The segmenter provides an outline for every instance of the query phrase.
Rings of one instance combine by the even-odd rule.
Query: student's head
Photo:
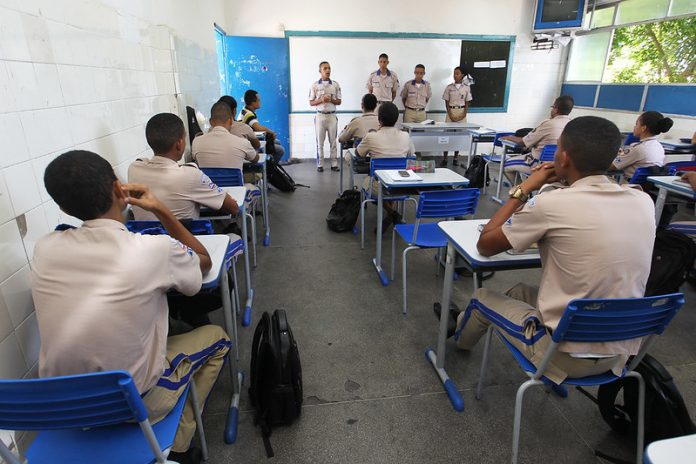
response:
[[[425,66],[422,64],[417,64],[415,67],[414,72],[415,80],[418,82],[422,81],[423,78],[425,74]]]
[[[319,65],[319,70],[321,77],[323,80],[327,80],[330,78],[331,70],[330,64],[326,61],[322,61]]]
[[[574,119],[567,123],[557,142],[558,146],[554,159],[557,175],[565,179],[574,168],[581,177],[597,174],[604,174],[611,165],[616,156],[621,144],[621,133],[614,123],[606,119],[594,116],[583,116]]]
[[[389,63],[389,58],[387,54],[383,53],[379,55],[378,60],[378,64],[381,70],[386,70]]]
[[[227,104],[230,108],[233,117],[233,119],[237,109],[237,102],[235,98],[231,96],[227,95],[223,95],[225,96],[220,97],[219,102],[223,102]]]
[[[661,134],[669,131],[673,124],[673,119],[665,117],[660,113],[656,111],[647,111],[640,115],[637,119],[633,132],[635,136],[643,138]]]
[[[170,113],[161,113],[152,117],[148,122],[146,126],[146,138],[148,144],[156,155],[170,156],[178,160],[181,156],[185,148],[185,130],[183,121],[177,115]]]
[[[228,104],[224,102],[218,101],[211,107],[210,114],[210,123],[212,127],[220,126],[225,127],[228,131],[231,127],[232,119],[232,112]]]
[[[375,109],[377,105],[377,98],[372,94],[367,93],[369,94],[365,94],[362,98],[361,105],[364,112],[374,112]]]
[[[253,110],[254,109],[260,108],[260,97],[257,91],[250,89],[245,92],[244,97],[245,106]]]
[[[381,104],[378,110],[378,120],[381,126],[386,127],[392,127],[396,124],[399,114],[398,108],[391,102],[386,102]]]
[[[463,81],[464,74],[461,67],[459,66],[458,66],[454,68],[453,73],[453,77],[455,82],[457,83],[461,83],[462,79]]]
[[[124,195],[115,193],[121,191],[121,186],[115,175],[112,167],[107,160],[92,152],[81,150],[73,150],[60,155],[47,166],[44,173],[44,183],[47,191],[62,211],[84,221],[104,216],[111,209],[115,198],[121,202]],[[121,211],[125,206],[125,202],[119,205]]]
[[[558,115],[569,115],[574,107],[574,99],[570,96],[560,96],[554,100],[554,102],[551,108],[551,116],[552,118]]]

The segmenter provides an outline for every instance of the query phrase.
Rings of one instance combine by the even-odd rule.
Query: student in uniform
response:
[[[414,146],[408,134],[395,127],[399,114],[398,108],[392,102],[385,102],[379,106],[378,117],[380,128],[377,132],[369,132],[362,140],[356,150],[357,155],[363,157],[369,154],[372,159],[387,157],[406,157],[414,154]],[[403,222],[401,216],[393,207],[393,202],[384,202],[384,207],[386,214],[382,226],[382,232],[385,232],[389,225]],[[370,179],[369,175],[364,182],[363,187],[366,191],[370,186]],[[379,181],[374,181],[372,185],[372,192],[381,187]]]
[[[469,103],[472,99],[470,87],[462,82],[464,77],[461,67],[457,66],[453,72],[454,83],[449,84],[445,89],[442,97],[445,103],[447,113],[446,122],[466,122],[466,119]],[[440,163],[440,166],[447,166],[448,152],[445,150],[443,158]],[[455,150],[452,164],[457,167],[458,161],[459,152]]]
[[[49,233],[37,241],[32,267],[32,293],[41,340],[39,363],[39,377],[62,376],[112,370],[126,370],[131,374],[145,404],[151,422],[156,423],[167,415],[191,381],[195,383],[202,409],[217,378],[231,344],[228,336],[220,326],[206,325],[184,334],[168,337],[167,319],[167,292],[172,289],[187,295],[195,295],[201,288],[202,274],[211,268],[211,260],[205,248],[145,186],[136,184],[122,185],[117,179],[110,164],[98,155],[87,151],[70,151],[56,158],[45,170],[44,180],[47,191],[63,211],[84,221],[80,228]],[[187,400],[168,459],[187,464],[201,462],[200,449],[189,447],[196,428],[191,402]],[[126,204],[136,205],[156,216],[170,235],[145,235],[130,233],[121,221]]]
[[[507,157],[504,171],[509,181],[514,182],[516,172],[528,174],[531,172],[531,168],[538,162],[544,146],[548,144],[553,145],[557,144],[557,140],[565,127],[571,119],[569,115],[574,107],[574,99],[570,96],[562,96],[555,99],[550,112],[550,118],[543,121],[534,129],[524,137],[508,136],[502,137],[502,139],[513,141],[517,144],[525,147],[531,149],[531,154],[526,154]]]
[[[272,156],[276,162],[280,162],[285,152],[283,147],[277,140],[276,132],[260,124],[257,118],[256,112],[261,106],[261,100],[257,91],[249,89],[245,92],[244,97],[245,107],[241,110],[237,119],[242,122],[250,126],[253,130],[266,133],[266,153]]]
[[[324,143],[328,133],[330,148],[331,170],[338,171],[337,148],[336,142],[337,130],[337,126],[336,107],[341,104],[341,91],[339,83],[337,81],[330,79],[331,69],[329,62],[324,61],[319,64],[320,79],[311,85],[309,95],[309,102],[316,110],[315,121],[315,128],[317,147],[317,172],[323,172],[324,148]]]
[[[247,139],[251,144],[258,152],[261,148],[260,140],[256,136],[254,130],[249,125],[234,119],[235,115],[237,112],[237,101],[232,96],[226,95],[221,97],[218,101],[226,103],[230,109],[232,116],[232,123],[229,132],[233,135]]]
[[[348,125],[342,131],[338,138],[339,142],[344,144],[351,140],[358,139],[363,139],[368,132],[373,131],[377,131],[380,127],[377,114],[375,112],[377,104],[377,100],[375,96],[371,94],[366,94],[362,97],[361,106],[363,114],[360,116],[352,119]]]
[[[630,179],[637,168],[642,167],[655,166],[662,167],[665,160],[665,153],[664,149],[657,139],[657,135],[664,133],[670,130],[673,124],[672,119],[664,117],[661,113],[654,111],[648,111],[640,115],[637,119],[633,129],[633,134],[641,140],[619,150],[619,154],[614,161],[612,167],[617,170],[623,170],[626,179]]]
[[[537,341],[529,345],[503,331],[502,335],[538,366],[549,346],[551,336],[570,300],[586,298],[642,298],[650,269],[655,232],[654,206],[649,196],[641,191],[617,185],[605,175],[621,143],[621,136],[617,127],[606,119],[587,116],[574,119],[567,124],[559,140],[554,162],[535,167],[530,177],[510,191],[510,199],[497,211],[484,228],[477,243],[478,252],[487,257],[508,250],[522,251],[537,243],[540,251],[543,271],[539,288],[518,284],[503,294],[487,288],[475,290],[472,300],[520,328],[520,335],[530,340],[539,329],[543,334]],[[577,377],[602,373],[611,370],[619,374],[629,356],[637,354],[641,339],[606,343],[564,343],[552,360],[545,375],[557,384],[569,376]],[[464,311],[457,316],[457,325],[461,331],[457,344],[459,348],[468,350],[473,348],[492,322],[478,309]],[[529,200],[530,193],[540,189],[540,193]],[[558,188],[547,184],[558,181]]]
[[[386,102],[392,102],[396,96],[400,86],[397,74],[388,69],[389,59],[387,54],[383,53],[379,55],[378,62],[379,68],[370,74],[366,86],[369,93],[374,94],[377,99],[379,105]]]
[[[403,118],[403,122],[408,123],[420,123],[426,119],[426,107],[432,95],[431,87],[430,83],[424,80],[425,68],[424,64],[416,64],[414,71],[414,79],[407,82],[404,86],[401,93],[402,102],[405,108]]]

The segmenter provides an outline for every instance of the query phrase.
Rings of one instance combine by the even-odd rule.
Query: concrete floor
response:
[[[366,249],[360,250],[359,236],[329,231],[324,220],[338,192],[338,172],[317,173],[312,161],[286,167],[297,182],[312,186],[291,193],[271,192],[272,235],[270,248],[258,247],[258,266],[252,275],[256,296],[252,327],[240,329],[241,367],[248,373],[253,329],[262,312],[285,308],[300,350],[304,387],[304,404],[301,416],[293,425],[274,429],[271,439],[278,463],[494,463],[509,462],[515,389],[526,378],[503,346],[495,341],[484,397],[479,401],[473,398],[483,346],[466,353],[449,346],[446,368],[465,398],[466,410],[459,414],[452,409],[436,374],[424,357],[424,349],[436,344],[437,322],[432,312],[432,303],[441,299],[442,279],[435,276],[432,251],[411,252],[409,262],[409,315],[401,315],[400,270],[396,274],[396,281],[386,288],[381,285],[371,264],[374,248],[375,207],[368,206]],[[606,426],[592,402],[574,390],[565,400],[539,389],[528,392],[524,406],[528,416],[523,422],[519,462],[535,462],[540,455],[553,456],[566,463],[605,462],[594,457],[594,449],[625,459],[633,459],[632,441],[617,436]],[[260,432],[253,424],[254,412],[249,403],[246,382],[243,388],[237,444],[225,445],[223,435],[230,392],[229,376],[223,372],[208,402],[204,418],[212,464],[265,462],[266,457]],[[669,368],[691,410],[696,412],[696,346],[693,342],[696,320],[692,304],[685,306],[651,352]],[[519,281],[538,285],[541,270],[499,272],[483,285],[502,291]],[[464,308],[472,291],[471,278],[461,278],[455,284],[454,301]],[[476,217],[490,217],[498,205],[482,197]],[[388,269],[391,232],[385,241],[384,265]],[[693,285],[684,284],[688,303],[696,298]]]

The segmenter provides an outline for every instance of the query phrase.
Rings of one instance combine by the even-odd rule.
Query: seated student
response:
[[[531,154],[515,155],[507,157],[505,171],[506,177],[512,182],[514,182],[516,172],[529,174],[531,171],[531,167],[538,163],[543,147],[548,144],[555,145],[566,124],[572,119],[568,116],[574,107],[574,99],[568,95],[556,98],[550,112],[550,118],[543,121],[533,130],[523,137],[510,136],[500,137],[503,139],[512,141],[527,148],[531,148]]]
[[[129,182],[144,184],[181,220],[198,219],[200,215],[200,207],[205,206],[224,214],[236,215],[240,209],[235,200],[218,187],[194,164],[179,165],[178,162],[181,158],[185,148],[185,129],[182,121],[177,115],[170,113],[161,113],[151,117],[146,126],[146,136],[148,144],[154,152],[154,157],[150,159],[138,159],[129,166],[128,173]],[[156,220],[156,215],[135,205],[133,209],[135,220]]]
[[[621,148],[618,155],[613,162],[612,168],[616,170],[623,170],[626,178],[630,179],[637,168],[642,167],[655,166],[662,167],[665,160],[665,150],[656,138],[657,135],[669,131],[673,124],[672,119],[663,117],[661,113],[654,111],[643,112],[637,119],[633,131],[633,135],[640,138],[640,141],[632,144],[630,146]]]
[[[245,106],[241,111],[238,117],[238,120],[250,126],[255,131],[262,131],[266,133],[266,153],[272,156],[279,163],[285,153],[283,146],[277,140],[276,133],[272,130],[260,124],[257,118],[256,112],[261,106],[261,100],[259,94],[254,90],[247,90],[244,95]]]
[[[378,111],[378,119],[380,126],[379,131],[367,133],[356,150],[357,155],[363,157],[369,154],[372,159],[387,157],[406,157],[414,154],[414,146],[408,134],[395,127],[399,114],[398,108],[392,102],[385,102],[380,104]],[[401,216],[394,208],[392,202],[384,202],[384,208],[387,214],[383,221],[381,232],[385,232],[389,225],[403,222]],[[381,186],[377,180],[372,183],[372,192],[376,194],[377,190]],[[369,175],[365,180],[363,188],[367,190],[371,184]]]
[[[126,370],[131,374],[145,404],[151,422],[158,422],[168,414],[192,379],[195,383],[202,407],[217,378],[231,344],[228,336],[220,326],[206,325],[185,334],[167,337],[167,293],[171,288],[187,295],[194,295],[200,290],[203,274],[211,268],[211,260],[205,248],[145,186],[136,184],[122,185],[117,179],[110,164],[98,155],[87,151],[72,151],[59,156],[46,167],[44,178],[47,191],[63,211],[84,221],[83,227],[47,234],[36,243],[32,268],[32,293],[41,340],[39,363],[39,377],[63,376],[110,370]],[[199,449],[189,447],[196,428],[191,402],[187,400],[168,459],[182,463],[199,463],[201,458]],[[122,223],[123,211],[128,203],[155,214],[171,236],[131,234]]]
[[[226,103],[230,109],[232,116],[232,123],[229,132],[233,135],[247,139],[251,144],[258,152],[261,148],[261,144],[254,131],[249,125],[239,121],[234,120],[234,116],[237,112],[237,103],[233,96],[225,95],[217,101]]]
[[[373,131],[377,131],[380,127],[377,115],[374,110],[377,106],[377,100],[374,95],[368,93],[363,96],[361,102],[362,115],[351,120],[345,127],[338,137],[340,143],[345,144],[351,140],[358,139],[363,139],[368,132]]]
[[[535,167],[530,177],[510,191],[510,199],[497,211],[484,228],[477,243],[478,252],[487,257],[508,250],[522,251],[538,243],[543,271],[539,288],[523,284],[516,285],[503,294],[484,288],[473,292],[473,298],[502,317],[523,328],[523,335],[529,340],[540,325],[546,327],[546,334],[530,346],[503,331],[503,335],[538,367],[550,342],[549,332],[555,329],[569,302],[574,299],[591,298],[634,298],[643,297],[650,268],[655,233],[654,204],[646,193],[611,182],[605,175],[621,142],[620,132],[612,122],[602,118],[587,116],[574,119],[568,123],[560,136],[554,162]],[[629,356],[638,353],[640,339],[607,343],[563,343],[551,362],[545,375],[558,384],[568,376],[574,377],[598,374],[611,370],[618,374]],[[459,348],[472,349],[492,322],[480,312],[475,310],[458,315],[458,327],[463,326],[458,343]],[[546,183],[558,181],[564,186],[556,189]],[[540,193],[528,200],[529,194],[539,189]]]

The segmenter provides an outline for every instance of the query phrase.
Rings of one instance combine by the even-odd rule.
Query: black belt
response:
[[[414,108],[406,106],[405,108],[410,110],[417,111],[425,111],[425,108]]]
[[[322,114],[334,114],[337,112],[335,111],[330,111],[326,112],[322,111],[318,111],[317,113]]]
[[[378,101],[378,104],[390,102],[393,102],[389,100],[384,100],[386,101]]]
[[[449,106],[450,109],[462,109],[466,108],[466,106]]]

